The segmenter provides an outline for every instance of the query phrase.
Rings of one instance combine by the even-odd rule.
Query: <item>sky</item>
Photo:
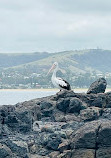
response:
[[[36,52],[51,52],[49,53],[64,51],[68,50],[91,49],[99,48],[102,49],[111,49],[111,0],[52,0],[17,0],[19,1],[13,0],[0,0],[0,53],[16,53],[21,52],[25,53]]]

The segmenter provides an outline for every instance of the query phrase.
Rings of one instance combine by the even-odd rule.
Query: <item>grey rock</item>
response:
[[[55,134],[51,134],[48,138],[48,141],[45,143],[47,143],[46,146],[49,150],[50,149],[57,151],[55,150],[58,150],[58,147],[61,142],[62,142],[60,136],[59,136]]]
[[[71,158],[72,157],[72,153],[71,150],[65,150],[64,152],[57,156],[57,158]]]
[[[86,108],[86,105],[79,99],[75,97],[71,98],[73,97],[69,98],[63,98],[59,99],[59,100],[56,105],[59,110],[65,113],[75,113],[79,114],[81,112],[79,111]]]
[[[71,98],[70,101],[69,108],[68,106],[67,112],[72,113],[80,113],[80,110],[87,108],[86,107],[83,103],[82,101],[81,103],[81,100],[77,98],[73,97],[75,98]]]
[[[19,103],[14,106],[1,106],[0,109],[0,156],[8,158],[29,158],[27,157],[36,158],[42,157],[47,158],[84,158],[103,158],[105,154],[105,156],[109,158],[110,157],[111,143],[111,92],[103,93],[105,89],[105,84],[104,79],[99,79],[101,80],[92,85],[96,87],[89,94],[81,93],[75,93],[72,91],[62,91],[56,94],[51,96],[38,99],[35,99],[21,103]],[[103,87],[100,85],[104,85]]]
[[[99,94],[93,99],[93,100],[90,105],[93,106],[102,108],[106,107],[106,99],[105,95]]]
[[[111,92],[107,92],[109,93],[106,93],[106,108],[111,108]]]
[[[73,132],[73,134],[71,136],[72,143],[71,144],[72,148],[75,149],[85,148],[88,149],[88,148],[93,149],[95,148],[96,135],[96,131],[98,128],[98,122],[92,122],[91,124],[87,123],[81,127],[75,132]]]
[[[106,88],[107,83],[105,79],[103,78],[99,78],[98,80],[92,83],[87,92],[87,94],[91,94],[91,93],[95,94],[100,93],[104,93]]]
[[[85,121],[91,121],[96,120],[100,117],[101,113],[101,109],[97,107],[88,107],[87,109],[81,110],[80,114],[81,122],[82,120]]]
[[[70,158],[95,158],[95,150],[93,149],[77,149],[79,150],[74,150],[72,153],[72,157]],[[97,156],[97,158],[98,158],[98,157]]]
[[[53,108],[48,108],[50,109],[46,109],[42,110],[42,116],[45,117],[51,117],[53,113]]]
[[[4,141],[4,143],[9,149],[10,147],[10,149],[13,154],[22,158],[27,157],[28,158],[28,147],[26,143],[27,142],[16,140],[17,141],[12,141],[8,139]]]
[[[111,147],[111,122],[109,119],[108,121],[104,120],[101,124],[101,125],[98,135],[98,147],[100,148],[107,147]]]
[[[30,154],[30,158],[51,158],[48,156],[41,156],[37,154]]]
[[[69,140],[67,140],[63,141],[60,145],[59,143],[58,149],[61,153],[65,150],[66,150],[70,149],[70,145],[68,141]]]
[[[111,120],[111,108],[105,108],[104,110],[103,108],[102,114],[102,118]]]
[[[72,90],[68,91],[66,90],[62,90],[64,91],[60,91],[56,96],[56,100],[55,98],[56,101],[62,98],[67,98],[76,96],[75,95],[75,94]]]
[[[41,110],[46,109],[48,109],[52,107],[53,106],[51,102],[49,101],[50,102],[44,101],[43,100],[40,104]]]
[[[11,148],[8,148],[5,144],[1,144],[0,142],[0,158],[5,158],[9,157],[12,158],[12,153],[10,149]]]
[[[66,113],[69,107],[70,101],[70,99],[68,98],[63,98],[59,99],[59,100],[56,104],[57,108],[61,111]]]
[[[50,153],[49,156],[51,158],[57,158],[58,155],[60,155],[59,151],[54,151]]]
[[[36,154],[40,155],[41,156],[45,157],[49,155],[51,151],[43,147],[40,147],[39,145],[38,151],[37,149]]]
[[[94,149],[95,151],[94,153],[95,157],[100,158],[98,157],[102,158],[104,154],[105,157],[109,157],[110,153],[111,145],[111,121],[107,120],[107,122],[104,118],[104,120],[92,121],[91,124],[87,123],[78,130],[71,135],[72,145],[72,149],[74,150],[73,157],[76,158],[78,154],[77,154],[79,150],[84,148],[82,156],[85,157],[85,155],[88,156],[88,154],[85,150],[89,149]],[[108,153],[105,152],[108,151]],[[91,153],[92,155],[92,152]]]
[[[96,157],[99,158],[111,158],[111,147],[104,147],[106,148],[101,148],[97,150]]]

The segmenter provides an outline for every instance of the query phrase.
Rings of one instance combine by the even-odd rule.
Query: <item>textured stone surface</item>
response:
[[[96,154],[96,158],[111,158],[111,147],[105,147],[107,148],[102,148],[98,149]]]
[[[0,158],[3,158],[8,157],[12,158],[12,153],[10,149],[11,148],[8,148],[5,144],[1,144],[0,142]]]
[[[110,158],[111,156],[111,92],[105,93],[100,93],[105,87],[104,80],[100,78],[100,82],[96,81],[93,85],[94,91],[89,94],[81,93],[75,93],[71,90],[72,91],[62,91],[52,96],[32,100],[17,104],[13,106],[9,105],[3,106],[0,107],[0,156],[8,158]],[[100,83],[104,86],[103,89]]]
[[[101,109],[97,107],[88,107],[87,109],[81,110],[80,116],[81,120],[86,121],[91,121],[96,120],[100,117],[101,113]]]
[[[98,80],[92,83],[87,92],[87,94],[95,93],[94,94],[100,93],[104,93],[106,88],[107,83],[105,79],[103,78],[99,78]]]
[[[95,158],[95,150],[93,149],[81,149],[74,151],[72,154],[72,158]]]

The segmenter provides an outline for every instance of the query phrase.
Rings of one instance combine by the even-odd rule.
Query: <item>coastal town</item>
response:
[[[15,71],[13,72],[1,72],[0,75],[0,89],[36,89],[49,88],[53,88],[53,86],[51,82],[51,75],[48,76],[41,74],[36,73],[26,74],[25,73],[23,74],[19,72]],[[104,73],[99,73],[91,72],[93,73],[88,72],[84,74],[81,74],[81,73],[76,76],[76,74],[71,75],[69,79],[68,75],[66,76],[61,74],[61,77],[63,77],[67,79],[70,83],[72,88],[87,88],[91,83],[92,82],[97,79],[101,77],[104,77],[107,81],[108,85],[107,86],[109,89],[111,86],[111,73],[108,72]]]

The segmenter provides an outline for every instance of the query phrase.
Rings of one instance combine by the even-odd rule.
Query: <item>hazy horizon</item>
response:
[[[15,52],[11,51],[13,52],[2,52],[4,53],[0,52],[0,54],[28,54],[41,53],[47,53],[52,54],[57,53],[68,52],[75,51],[73,52],[78,51],[79,52],[87,50],[86,51],[90,50],[88,51],[93,50],[101,50],[106,51],[111,51],[111,49],[103,49],[96,47],[98,48],[92,48],[84,49],[86,48],[81,49],[77,49],[73,50],[75,49],[71,50],[64,50],[60,51],[56,52],[58,51],[53,52],[43,51],[37,51],[23,52],[24,51],[17,52],[19,51]],[[111,53],[111,52],[110,52],[110,53]]]
[[[49,52],[51,53],[64,51],[69,50],[93,49],[97,48],[111,50],[111,44],[110,46],[111,40],[110,36],[111,34],[111,0],[104,1],[98,0],[99,1],[93,0],[84,0],[86,1],[78,0],[79,1],[72,0],[66,1],[68,0],[26,0],[22,1],[22,0],[17,1],[13,0],[5,0],[0,2],[0,37],[1,35],[0,42],[0,53],[19,53],[42,52]]]

